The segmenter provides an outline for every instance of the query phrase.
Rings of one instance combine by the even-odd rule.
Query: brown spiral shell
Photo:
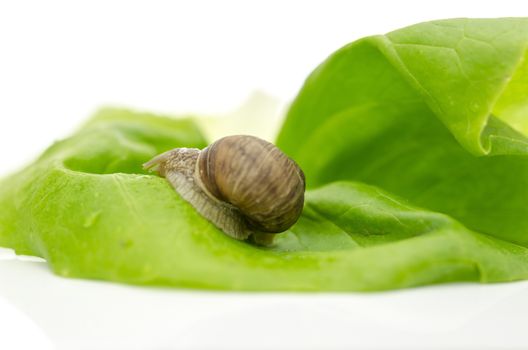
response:
[[[245,135],[237,135],[221,138],[201,151],[196,162],[196,177],[201,184],[203,190],[217,200],[231,205],[237,208],[245,218],[249,226],[258,232],[276,233],[284,231],[293,225],[298,219],[303,209],[305,185],[304,174],[297,164],[272,144],[256,137]]]

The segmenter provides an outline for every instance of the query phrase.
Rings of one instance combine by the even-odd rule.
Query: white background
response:
[[[32,159],[53,141],[65,136],[101,105],[118,105],[177,115],[228,116],[221,132],[252,132],[271,139],[279,117],[310,71],[327,56],[342,45],[366,35],[379,34],[421,21],[453,17],[528,16],[528,6],[522,1],[277,1],[250,2],[204,1],[0,1],[0,175],[13,170]],[[7,250],[0,253],[0,348],[119,349],[210,349],[323,348],[327,349],[362,348],[444,348],[499,349],[528,347],[528,337],[524,334],[528,318],[528,284],[524,282],[490,286],[452,285],[378,294],[233,294],[141,288],[89,281],[68,280],[53,276],[42,262],[22,261]],[[233,117],[247,116],[251,123],[233,125]]]

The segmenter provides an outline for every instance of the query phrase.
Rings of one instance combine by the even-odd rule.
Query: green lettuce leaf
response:
[[[231,239],[202,217],[172,189],[165,179],[141,173],[140,164],[166,148],[181,145],[201,147],[206,145],[191,120],[174,120],[118,110],[104,110],[72,137],[54,145],[35,163],[4,181],[0,187],[0,245],[14,248],[19,253],[35,255],[45,258],[55,273],[63,276],[99,279],[141,284],[236,290],[377,290],[451,281],[502,281],[528,277],[528,249],[471,231],[448,216],[419,209],[373,186],[350,182],[338,182],[307,192],[304,214],[292,229],[280,235],[272,248],[262,248]]]
[[[140,165],[155,155],[175,147],[203,147],[207,144],[192,119],[174,119],[116,109],[104,109],[70,138],[52,145],[36,162],[0,182],[0,246],[12,247],[19,253],[44,257],[54,272],[62,276],[101,279],[127,283],[230,290],[373,291],[455,281],[501,282],[528,278],[528,218],[525,201],[528,196],[528,143],[524,135],[528,124],[522,117],[527,109],[527,67],[525,61],[528,33],[526,19],[469,20],[461,19],[420,24],[382,36],[361,39],[336,52],[312,73],[291,107],[277,143],[303,167],[308,183],[304,213],[296,225],[277,237],[275,246],[264,248],[231,239],[198,214],[163,178],[144,173]]]
[[[278,146],[298,162],[307,175],[307,187],[313,188],[338,180],[355,180],[375,185],[405,198],[422,207],[448,214],[472,229],[523,245],[528,244],[528,140],[523,132],[528,131],[528,19],[509,18],[505,19],[457,19],[423,23],[380,36],[365,38],[344,47],[332,55],[311,74],[291,107],[278,140]]]

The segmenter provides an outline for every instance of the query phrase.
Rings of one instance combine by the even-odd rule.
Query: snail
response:
[[[250,240],[259,245],[269,245],[273,243],[274,235],[286,230],[296,222],[301,214],[304,203],[305,179],[304,174],[298,165],[273,144],[253,136],[243,135],[235,135],[222,138],[202,150],[194,148],[177,148],[158,155],[143,165],[145,170],[157,171],[160,176],[165,177],[175,190],[203,216],[228,235],[238,240]]]

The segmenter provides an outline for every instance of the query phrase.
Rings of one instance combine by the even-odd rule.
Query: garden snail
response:
[[[154,170],[167,179],[174,189],[202,215],[231,237],[240,240],[252,239],[256,244],[267,245],[272,243],[274,234],[285,231],[297,221],[302,211],[304,202],[305,181],[304,174],[297,164],[272,144],[253,136],[236,135],[222,138],[202,150],[194,148],[177,148],[161,154],[144,164],[145,169]]]

